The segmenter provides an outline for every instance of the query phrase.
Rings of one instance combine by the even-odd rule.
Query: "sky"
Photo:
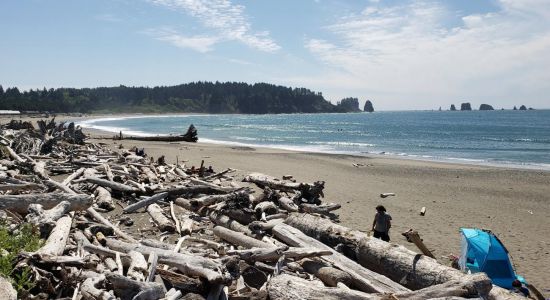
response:
[[[259,0],[253,1],[215,0],[1,0],[0,5],[0,84],[5,88],[15,86],[25,90],[32,88],[175,85],[195,81],[210,81],[265,82],[295,87],[305,87],[323,94],[326,99],[334,103],[346,97],[358,97],[361,105],[369,98],[377,110],[446,109],[452,104],[459,106],[461,102],[471,102],[474,108],[485,102],[497,108],[509,108],[523,104],[536,108],[550,108],[550,0],[544,0],[298,0]]]

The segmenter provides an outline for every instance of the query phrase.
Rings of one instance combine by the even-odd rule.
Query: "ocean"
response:
[[[550,170],[550,110],[514,111],[394,111],[367,113],[327,114],[218,115],[172,115],[119,117],[94,119],[77,122],[83,127],[100,129],[116,133],[122,130],[125,135],[151,135],[184,134],[190,124],[194,124],[198,131],[199,141],[232,145],[268,147],[311,152],[360,155],[379,155],[405,158],[486,165],[493,165]]]

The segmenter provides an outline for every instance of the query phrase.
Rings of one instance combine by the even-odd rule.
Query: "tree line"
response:
[[[4,89],[0,84],[0,109],[26,111],[35,111],[57,113],[73,113],[112,112],[116,113],[137,112],[183,112],[206,113],[240,113],[251,114],[284,113],[350,112],[355,110],[346,99],[335,105],[324,99],[321,93],[304,88],[293,88],[265,83],[250,84],[237,82],[193,82],[174,86],[138,87],[129,87],[122,85],[115,87],[38,89],[21,92],[17,87],[11,87]]]

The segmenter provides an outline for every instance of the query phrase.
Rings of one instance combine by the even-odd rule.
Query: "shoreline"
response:
[[[234,146],[260,148],[306,153],[332,155],[347,155],[355,157],[365,157],[395,159],[400,160],[426,162],[427,163],[438,163],[454,165],[479,166],[484,167],[510,169],[539,171],[550,172],[550,164],[534,163],[498,162],[494,162],[481,159],[473,159],[449,157],[438,157],[426,155],[410,154],[406,154],[402,155],[385,151],[377,152],[350,152],[326,151],[306,149],[300,149],[301,146],[281,145],[265,145],[234,141],[225,141],[209,139],[201,139],[199,134],[199,142],[204,143],[223,146]],[[110,115],[105,115],[91,116],[80,118],[70,118],[71,120],[84,119],[84,122],[111,119],[140,118],[143,117],[156,117],[160,118],[178,116],[211,115],[209,114],[178,114],[177,113],[164,115],[158,114],[146,114]],[[93,127],[95,126],[88,127],[84,124],[80,123],[84,129],[97,134],[116,135],[121,130],[108,130],[101,126]],[[129,135],[144,136],[153,135],[144,132],[136,131],[126,131]],[[156,134],[156,136],[163,136],[168,134]]]

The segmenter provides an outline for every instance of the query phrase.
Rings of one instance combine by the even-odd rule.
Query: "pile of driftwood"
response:
[[[135,149],[108,149],[105,145],[88,143],[75,145],[60,139],[51,153],[39,155],[15,150],[13,136],[24,134],[5,129],[1,133],[4,156],[0,158],[0,211],[4,210],[14,229],[20,221],[34,224],[45,240],[44,245],[34,253],[20,253],[16,266],[31,268],[36,287],[18,297],[32,299],[353,299],[456,299],[471,298],[516,299],[514,295],[493,286],[485,274],[467,275],[400,246],[374,239],[363,233],[340,226],[334,222],[339,217],[334,213],[341,205],[322,202],[324,182],[300,183],[289,176],[279,179],[257,173],[240,176],[232,168],[218,172],[189,168],[182,164],[169,164],[162,157],[157,160],[137,155]]]

